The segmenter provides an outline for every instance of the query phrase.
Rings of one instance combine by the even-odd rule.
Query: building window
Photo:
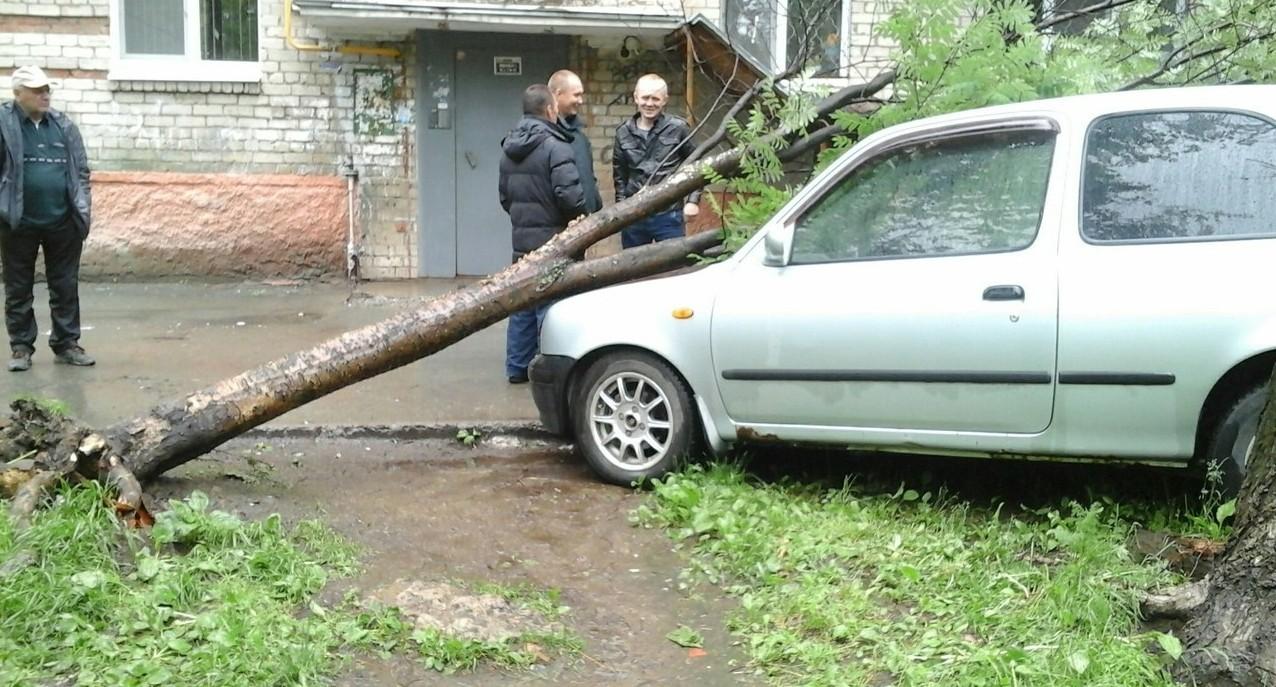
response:
[[[111,79],[185,81],[254,81],[260,78],[258,59],[258,15],[257,0],[112,0],[111,30],[115,56],[111,70]]]
[[[783,71],[798,62],[816,78],[836,78],[846,76],[849,51],[849,0],[726,0],[725,19],[733,44],[776,72]]]

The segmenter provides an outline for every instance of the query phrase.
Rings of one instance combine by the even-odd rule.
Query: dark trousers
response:
[[[505,369],[507,377],[525,376],[530,363],[539,350],[539,332],[550,304],[542,304],[529,309],[512,313],[508,321]]]
[[[38,331],[34,310],[34,287],[37,255],[43,249],[53,329],[48,345],[57,353],[77,344],[81,335],[78,290],[78,276],[83,241],[69,221],[59,229],[36,231],[0,230],[0,267],[3,271],[5,295],[5,321],[11,349],[34,352]]]
[[[685,235],[683,212],[679,209],[656,214],[634,223],[622,230],[621,238],[622,248],[629,248],[681,237]]]

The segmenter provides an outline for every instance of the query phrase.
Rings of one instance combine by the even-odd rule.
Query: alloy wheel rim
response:
[[[668,395],[650,378],[639,373],[627,371],[611,375],[596,386],[589,405],[591,434],[595,445],[609,462],[623,470],[636,472],[648,469],[662,461],[668,453],[673,430],[671,404]]]

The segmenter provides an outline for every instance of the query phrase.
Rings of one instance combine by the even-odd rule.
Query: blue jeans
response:
[[[539,349],[539,332],[545,316],[550,304],[541,304],[530,309],[513,312],[508,320],[505,369],[507,377],[519,377],[526,376],[529,364]]]
[[[637,222],[622,230],[621,239],[623,249],[683,237],[685,233],[682,209],[677,209],[656,214]]]

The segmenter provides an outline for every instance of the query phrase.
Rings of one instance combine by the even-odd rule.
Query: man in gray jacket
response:
[[[81,250],[91,224],[90,172],[83,141],[77,127],[63,114],[51,108],[51,81],[39,67],[26,66],[16,69],[11,78],[15,99],[0,106],[0,253],[5,291],[5,321],[11,349],[8,371],[28,371],[38,335],[33,294],[37,254],[43,249],[53,331],[48,342],[58,363],[85,367],[96,363],[80,345],[80,317],[78,279]]]

